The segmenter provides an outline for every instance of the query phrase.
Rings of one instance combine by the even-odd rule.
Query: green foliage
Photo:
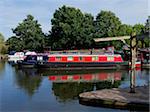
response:
[[[133,27],[133,32],[136,32],[136,35],[139,35],[144,33],[144,25],[140,24],[135,24]]]
[[[52,25],[51,38],[52,48],[55,49],[59,48],[60,49],[73,49],[77,48],[78,49],[82,48],[86,48],[90,47],[93,41],[92,42],[92,37],[94,30],[93,22],[93,18],[92,15],[88,14],[84,14],[78,9],[72,8],[74,7],[68,7],[64,6],[55,11],[54,16],[54,18],[50,21],[52,21]]]
[[[11,51],[15,50],[16,51],[22,51],[23,49],[23,41],[22,43],[21,38],[17,38],[16,36],[13,36],[6,41],[6,42],[9,46],[8,45],[8,50]]]
[[[124,43],[119,40],[115,41],[112,41],[112,46],[114,46],[116,50],[122,50],[122,48],[124,44]]]
[[[121,24],[123,25],[120,25],[118,32],[119,37],[120,36],[124,36],[131,35],[133,29],[131,25]]]
[[[147,21],[146,19],[145,27],[144,31],[147,33],[149,33],[150,31],[150,17],[149,15]]]
[[[31,15],[27,15],[27,18],[23,20],[23,22],[18,25],[15,29],[11,29],[14,31],[12,32],[16,34],[16,37],[12,37],[12,39],[9,39],[9,43],[12,48],[10,49],[17,50],[21,50],[25,49],[39,51],[43,50],[44,42],[44,35],[41,28],[39,27],[42,25],[38,24],[38,21],[33,19],[35,18]]]
[[[146,45],[143,47],[150,47],[150,40],[149,36],[150,30],[150,16],[148,16],[148,20],[147,18],[145,25],[144,30],[145,37],[143,41],[144,41],[144,45]]]
[[[142,48],[142,41],[138,41],[137,44],[138,44],[138,48]]]
[[[96,18],[96,21],[94,23],[95,29],[95,33],[94,37],[96,38],[105,37],[113,37],[111,36],[115,37],[114,36],[126,35],[127,32],[131,32],[129,31],[128,31],[129,29],[124,31],[124,27],[129,27],[126,25],[122,25],[121,27],[121,23],[118,17],[116,17],[114,13],[110,11],[102,11],[99,13],[98,14]],[[108,46],[113,45],[116,47],[114,48],[120,49],[122,47],[122,43],[121,43],[118,41],[115,41],[111,42],[104,42],[100,44],[100,47],[104,47]],[[120,31],[120,32],[117,31],[121,30]]]
[[[109,37],[120,36],[124,36],[131,35],[132,32],[136,32],[137,35],[142,35],[146,33],[149,33],[150,28],[149,25],[150,19],[150,15],[148,18],[146,22],[145,26],[141,24],[136,24],[132,27],[131,25],[123,24],[122,25],[119,19],[113,12],[109,11],[102,11],[97,14],[96,19],[94,22],[94,18],[91,14],[85,13],[83,13],[78,9],[71,7],[62,6],[62,7],[55,11],[55,12],[51,21],[52,25],[52,28],[49,34],[44,35],[37,20],[34,20],[34,17],[31,15],[27,15],[27,18],[22,21],[17,27],[13,29],[13,33],[17,36],[13,36],[7,40],[7,44],[9,45],[9,50],[14,50],[18,51],[23,50],[29,50],[42,51],[44,46],[48,46],[55,50],[62,49],[82,49],[91,48],[96,45],[98,46],[96,47],[104,47],[112,45],[117,49],[121,49],[124,44],[123,43],[119,41],[115,41],[96,43],[94,42],[93,38]],[[143,47],[143,41],[144,43],[144,47],[149,46],[149,39],[145,39],[137,43],[139,47]],[[0,36],[0,43],[4,43],[4,38],[1,33]],[[127,43],[130,44],[130,40],[126,40]],[[2,44],[0,44],[0,48],[2,48]]]
[[[150,38],[146,38],[144,39],[145,47],[150,47]]]
[[[146,21],[145,26],[141,24],[138,24],[134,25],[133,29],[134,29],[135,32],[136,30],[137,35],[143,35],[144,37],[144,39],[140,40],[138,40],[138,47],[143,48],[147,47],[145,48],[150,47],[150,43],[149,32],[150,28],[149,24],[150,20],[150,16],[148,16],[148,19]]]
[[[96,18],[95,25],[95,37],[99,38],[100,37],[105,37],[118,36],[118,31],[121,24],[121,23],[118,17],[116,17],[114,13],[110,11],[102,11],[99,13],[98,14]]]
[[[7,46],[5,44],[4,37],[0,32],[0,54],[6,54],[7,52]]]
[[[3,43],[4,41],[4,37],[0,32],[0,43]]]
[[[117,36],[118,35],[119,36],[130,36],[133,30],[133,29],[131,25],[123,24],[121,25],[120,26],[118,32]],[[124,44],[123,42],[119,41],[112,41],[112,45],[114,46],[116,50],[121,50]],[[127,40],[127,44],[129,45],[130,44],[130,40]]]

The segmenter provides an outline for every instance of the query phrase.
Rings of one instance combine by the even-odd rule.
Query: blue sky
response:
[[[41,25],[43,32],[46,33],[51,30],[51,17],[52,19],[54,11],[63,5],[70,6],[78,8],[83,12],[90,13],[94,16],[95,16],[102,10],[109,10],[113,12],[119,17],[122,22],[122,23],[134,25],[134,24],[139,23],[144,24],[150,13],[148,6],[149,3],[148,0],[0,0],[0,32],[4,35],[6,39],[13,35],[12,31],[11,29],[16,27],[26,16],[27,14],[31,14],[38,20]]]

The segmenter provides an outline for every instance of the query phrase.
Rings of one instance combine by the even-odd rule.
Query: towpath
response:
[[[139,110],[149,110],[149,86],[144,86],[140,87],[136,87],[136,93],[130,93],[129,90],[130,90],[129,88],[121,89],[116,88],[110,89],[106,89],[100,90],[89,92],[81,93],[79,96],[79,100],[80,104],[95,106],[100,106],[114,108],[124,109]]]

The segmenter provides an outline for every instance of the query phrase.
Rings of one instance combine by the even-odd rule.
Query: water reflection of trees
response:
[[[117,71],[115,70],[99,70],[95,69],[97,70],[93,69],[95,70],[88,69],[84,70],[86,69],[83,69],[79,70],[39,70],[39,73],[43,74],[44,76],[59,75],[67,75],[65,74],[69,75],[80,74],[78,75],[83,74],[93,74],[96,73],[94,74],[99,73],[103,73],[101,72],[106,73],[113,73]]]
[[[92,83],[80,83],[74,82],[70,83],[72,82],[69,82],[65,83],[53,83],[52,88],[52,89],[54,92],[54,94],[59,101],[63,101],[64,102],[69,100],[74,99],[78,96],[79,93],[86,91],[92,91],[94,86],[94,84]]]
[[[5,63],[6,62],[2,61],[0,63],[0,79],[1,79],[3,75],[2,71],[3,72],[5,68]]]
[[[0,72],[4,70],[5,65],[5,61],[1,61],[0,64]]]
[[[29,96],[32,96],[36,91],[36,89],[37,91],[41,83],[42,79],[42,77],[38,74],[37,70],[32,69],[28,69],[26,70],[16,70],[16,76],[15,74],[16,78],[16,82],[15,80],[16,83],[19,87],[20,88],[25,90]]]
[[[119,87],[119,86],[121,83],[121,81],[114,81],[113,83],[109,81],[102,81],[100,82],[93,83],[89,82],[79,82],[81,83],[76,82],[72,82],[60,83],[56,83],[54,82],[52,86],[52,90],[54,91],[54,94],[58,100],[58,101],[62,101],[63,102],[77,98],[79,94],[83,92],[92,91],[96,89],[97,90],[107,88],[115,88]]]
[[[114,81],[113,83],[109,81],[104,81],[96,83],[96,90],[104,89],[108,88],[106,89],[113,88],[117,88],[121,85],[121,81],[117,80],[119,81]]]

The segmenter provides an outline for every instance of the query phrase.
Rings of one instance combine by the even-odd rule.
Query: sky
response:
[[[4,35],[5,39],[7,39],[12,36],[14,35],[11,29],[16,27],[18,24],[22,22],[22,20],[26,18],[26,15],[30,14],[34,16],[37,21],[41,24],[41,27],[44,33],[49,33],[47,32],[51,30],[51,19],[53,18],[53,14],[55,10],[64,5],[73,7],[78,8],[84,13],[90,13],[95,17],[102,10],[109,10],[115,13],[117,17],[119,17],[123,24],[128,24],[132,25],[140,23],[141,24],[145,24],[146,20],[150,14],[150,7],[150,2],[147,1],[149,0],[0,0],[0,32]]]

